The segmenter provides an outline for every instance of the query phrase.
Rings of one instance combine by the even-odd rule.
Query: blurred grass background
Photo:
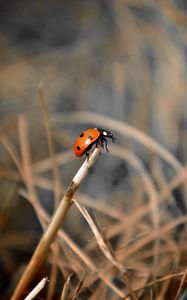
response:
[[[51,214],[54,209],[52,175],[47,142],[39,100],[38,87],[41,81],[51,121],[56,153],[61,154],[59,161],[62,184],[62,191],[69,183],[82,161],[74,159],[72,149],[74,139],[84,128],[99,126],[100,122],[94,114],[84,121],[84,113],[80,117],[67,121],[72,112],[86,111],[109,117],[130,125],[144,132],[166,148],[180,163],[180,169],[174,168],[169,162],[155,156],[143,140],[142,144],[120,133],[114,122],[112,129],[121,148],[117,150],[111,146],[111,155],[103,154],[81,188],[80,200],[88,204],[89,197],[93,197],[97,203],[107,204],[104,216],[100,209],[95,217],[96,221],[104,226],[108,237],[114,225],[125,221],[120,216],[120,210],[126,216],[135,213],[149,201],[141,180],[144,170],[155,188],[150,193],[159,193],[176,176],[183,173],[187,160],[187,1],[106,0],[94,1],[89,0],[53,1],[9,1],[0,1],[0,117],[1,133],[14,147],[21,158],[19,123],[20,113],[27,121],[29,129],[28,137],[38,198],[45,209]],[[9,299],[12,292],[42,233],[41,227],[32,205],[22,196],[25,185],[5,147],[1,143],[0,150],[0,192],[1,196],[0,207],[0,291],[1,299]],[[134,254],[137,260],[133,265],[134,256],[129,254],[128,261],[130,267],[138,269],[131,278],[133,287],[147,282],[152,278],[163,276],[176,270],[184,270],[187,257],[182,254],[186,246],[184,241],[187,233],[185,226],[182,222],[175,226],[167,242],[168,249],[164,255],[160,255],[160,263],[155,271],[151,270],[150,264],[152,260],[143,258],[141,251]],[[51,297],[44,294],[42,299],[60,299],[60,292],[69,273],[74,272],[72,290],[82,275],[81,268],[86,272],[87,280],[82,288],[81,299],[95,299],[97,293],[101,299],[119,299],[104,287],[101,293],[98,277],[84,266],[78,257],[61,244],[56,281],[56,285]],[[96,250],[96,245],[89,241],[93,238],[85,222],[73,206],[64,228],[76,243],[97,261],[103,261]],[[172,194],[168,197],[169,201],[160,208],[159,215],[161,227],[186,214],[186,195],[184,187],[174,189]],[[110,241],[117,254],[120,248],[126,247],[133,238],[149,230],[151,213],[147,217],[127,229],[112,234]],[[174,299],[169,293],[168,284],[152,291],[154,299]],[[42,275],[50,277],[52,257],[41,271]],[[116,210],[119,218],[112,220],[106,213],[107,207]],[[127,149],[139,158],[139,164],[130,162]],[[139,299],[151,299],[150,291],[138,295]],[[114,272],[117,286],[123,286],[121,277]],[[55,116],[62,112],[62,123],[56,121]],[[123,264],[127,266],[126,257],[119,258]],[[40,169],[40,163],[45,159],[44,169]],[[103,270],[110,268],[104,262],[102,266]],[[175,280],[175,293],[180,282]],[[168,261],[165,262],[167,251],[170,253]],[[106,120],[106,129],[110,128]],[[177,255],[178,261],[172,261]],[[140,276],[140,269],[145,274]],[[73,299],[70,294],[67,299]],[[41,273],[35,281],[40,279]]]

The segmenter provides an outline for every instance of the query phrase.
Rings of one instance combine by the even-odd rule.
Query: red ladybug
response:
[[[116,139],[114,136],[112,132],[106,130],[95,128],[92,129],[88,129],[82,133],[80,135],[76,140],[74,146],[74,152],[77,157],[79,157],[85,154],[89,155],[88,154],[87,152],[95,145],[99,144],[108,151],[109,151],[107,147],[107,139],[105,138],[111,138],[114,143]]]

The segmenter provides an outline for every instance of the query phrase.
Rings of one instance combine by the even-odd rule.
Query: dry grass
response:
[[[38,244],[47,231],[53,213],[82,162],[74,157],[72,147],[75,136],[83,129],[91,126],[112,130],[117,139],[114,145],[109,143],[110,154],[102,153],[81,187],[74,196],[74,202],[61,227],[57,228],[46,249],[47,256],[43,264],[34,268],[32,282],[23,290],[25,298],[42,278],[49,277],[38,298],[51,300],[93,299],[178,300],[186,287],[187,269],[187,232],[186,228],[187,216],[187,168],[186,101],[187,97],[186,82],[187,16],[186,11],[179,8],[176,1],[141,1],[117,0],[108,2],[105,8],[100,8],[96,2],[86,6],[76,14],[76,21],[81,23],[80,38],[69,45],[60,46],[52,51],[30,55],[30,50],[12,46],[14,55],[7,56],[7,62],[3,62],[0,69],[1,111],[2,115],[0,137],[1,164],[0,168],[1,190],[0,215],[0,267],[4,276],[0,288],[5,292],[0,298],[6,300],[13,294]],[[44,84],[43,91],[40,84],[38,97],[36,88],[42,78]],[[9,53],[11,43],[7,41],[8,46],[3,53]],[[1,49],[6,46],[0,34]]]
[[[58,237],[52,245],[48,258],[51,268],[51,275],[47,272],[51,286],[48,290],[47,299],[52,299],[56,293],[55,284],[60,272],[62,277],[60,294],[62,299],[76,299],[81,295],[87,299],[94,299],[94,295],[102,298],[105,290],[105,296],[112,299],[121,298],[128,299],[130,295],[136,299],[150,299],[150,292],[158,299],[165,299],[171,284],[175,283],[175,293],[180,294],[183,288],[186,275],[183,255],[187,247],[184,241],[186,237],[186,230],[178,231],[176,240],[174,234],[180,224],[185,224],[187,220],[186,215],[174,219],[168,215],[166,204],[176,200],[170,195],[175,187],[186,193],[182,188],[187,179],[187,171],[171,153],[144,133],[121,122],[95,114],[91,119],[89,113],[75,113],[60,117],[64,124],[68,119],[68,124],[94,119],[94,124],[99,127],[105,123],[108,128],[115,129],[118,142],[114,145],[110,145],[110,155],[106,156],[109,161],[113,155],[127,162],[134,170],[133,176],[138,176],[140,180],[136,179],[133,187],[134,191],[141,188],[145,191],[142,199],[134,192],[136,198],[132,197],[131,212],[125,210],[126,198],[119,208],[114,198],[112,203],[105,203],[100,198],[94,199],[82,193],[77,194],[78,201],[74,200],[79,209],[88,223],[95,238],[80,245],[74,242],[64,229],[58,230]],[[48,213],[40,203],[36,188],[41,188],[47,191],[53,191],[53,181],[45,176],[46,170],[53,172],[53,163],[54,159],[59,167],[71,163],[71,159],[66,160],[66,153],[60,153],[56,156],[45,159],[32,164],[30,155],[29,136],[29,124],[24,116],[20,116],[18,123],[18,136],[20,143],[21,154],[19,154],[10,139],[1,132],[1,141],[9,153],[19,172],[10,169],[6,176],[11,180],[23,180],[25,187],[20,189],[20,194],[30,202],[43,229],[45,231],[50,218]],[[153,160],[157,162],[158,166],[155,179],[146,169],[142,160],[134,153],[127,150],[126,146],[119,145],[122,135],[127,136],[142,143],[143,147],[154,153]],[[176,172],[172,180],[166,181],[159,167],[159,160],[155,160],[158,155]],[[92,218],[85,207],[81,207],[81,203],[95,210],[95,215],[99,215],[99,219]],[[81,229],[80,237],[85,235],[89,227]],[[115,277],[121,282],[119,287],[114,281]],[[75,275],[79,279],[77,284],[72,279]],[[59,122],[59,118],[55,115],[53,122]],[[159,190],[155,185],[159,177]],[[97,164],[101,163],[104,153]],[[102,228],[102,222],[106,225]],[[69,222],[73,221],[70,216]],[[95,171],[97,175],[97,165]],[[80,229],[75,228],[76,232]]]

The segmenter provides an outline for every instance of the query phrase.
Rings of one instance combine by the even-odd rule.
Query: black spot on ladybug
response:
[[[84,135],[84,133],[82,133],[81,132],[80,137],[83,137]]]
[[[94,138],[92,136],[88,136],[88,139],[91,140]]]
[[[81,149],[79,146],[75,147],[78,148],[76,149],[80,151]]]

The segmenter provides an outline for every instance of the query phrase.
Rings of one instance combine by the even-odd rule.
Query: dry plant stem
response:
[[[42,85],[40,82],[39,89],[39,95],[42,113],[43,113],[43,117],[46,131],[46,135],[47,137],[49,150],[52,163],[53,178],[53,182],[55,203],[55,208],[57,208],[60,200],[60,197],[62,193],[61,181],[60,174],[57,163],[55,154],[54,145],[51,127],[50,125],[48,112],[45,98],[42,87]],[[50,278],[50,282],[48,290],[47,299],[52,299],[53,291],[54,291],[55,283],[57,275],[57,265],[53,264]],[[54,251],[55,246],[52,251],[54,256],[55,256]]]
[[[185,284],[187,277],[187,267],[186,269],[181,280],[179,287],[177,291],[177,293],[174,299],[175,300],[179,300]]]
[[[101,150],[101,147],[99,147],[94,149],[94,150],[90,155],[89,159],[86,159],[85,161],[73,179],[60,203],[58,208],[55,213],[48,228],[44,234],[33,255],[31,260],[26,269],[11,299],[16,300],[21,299],[22,296],[25,290],[28,286],[39,268],[44,260],[51,244],[56,236],[57,232],[64,220],[66,215],[70,208],[72,203],[72,198],[74,194],[79,187],[82,182],[87,175],[89,170],[92,166],[96,160]]]
[[[170,280],[171,279],[175,277],[180,277],[184,275],[184,272],[178,272],[180,273],[171,274],[164,276],[163,277],[148,283],[142,287],[139,288],[133,291],[133,293],[131,293],[129,293],[129,294],[125,296],[124,300],[127,299],[129,299],[130,295],[131,297],[134,292],[135,293],[139,292],[140,291],[155,285],[164,281]]]
[[[43,116],[46,132],[48,143],[49,150],[52,162],[52,166],[54,181],[54,189],[55,203],[55,207],[57,207],[59,203],[60,199],[61,191],[62,191],[60,174],[59,171],[57,164],[55,153],[53,140],[52,133],[50,126],[49,117],[47,109],[47,107],[43,91],[42,89],[42,85],[40,83],[39,90],[39,94],[41,106],[41,111],[42,109]]]
[[[65,300],[70,286],[70,281],[72,274],[70,274],[67,279],[64,285],[61,296],[60,300]]]
[[[37,285],[29,294],[24,300],[31,300],[35,298],[38,294],[44,287],[47,281],[48,281],[47,277],[45,278],[43,278]]]
[[[105,257],[119,270],[123,272],[127,272],[125,267],[118,263],[113,252],[107,244],[107,243],[104,238],[104,236],[100,233],[92,219],[86,208],[82,206],[74,199],[73,201],[80,211],[86,220],[90,227],[96,239],[97,243]]]
[[[76,300],[78,296],[82,286],[85,278],[85,273],[83,277],[81,280],[80,280],[74,291],[72,298],[72,300]]]

